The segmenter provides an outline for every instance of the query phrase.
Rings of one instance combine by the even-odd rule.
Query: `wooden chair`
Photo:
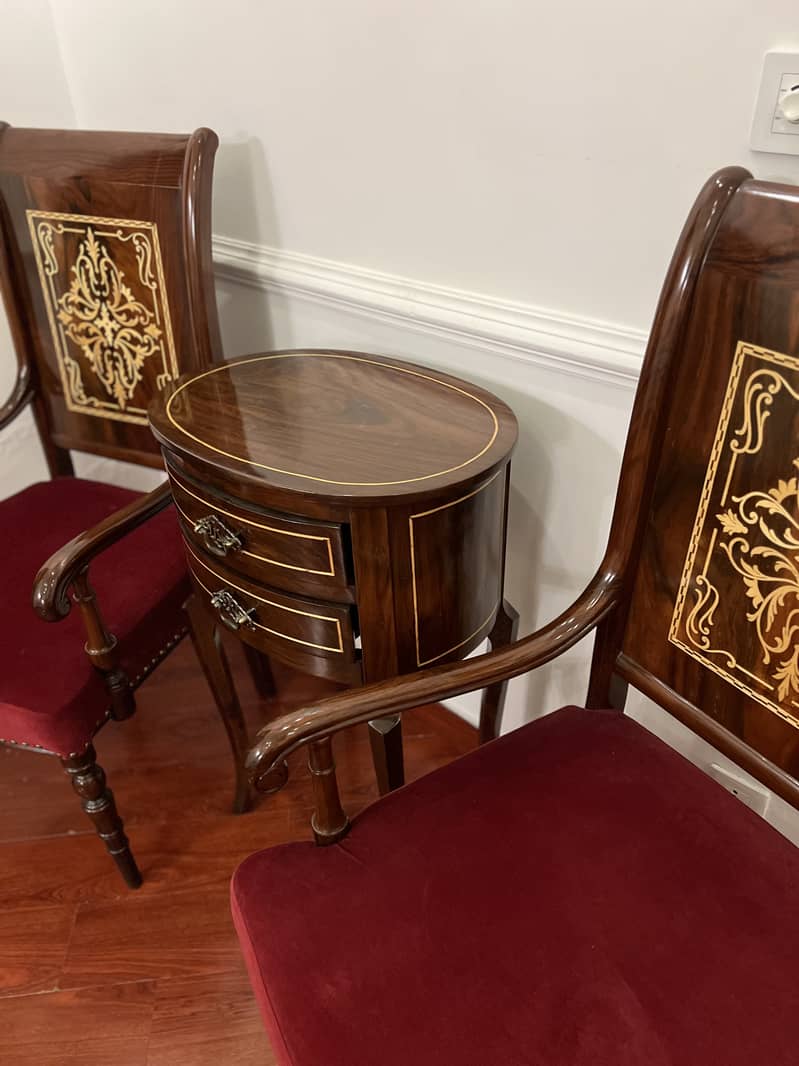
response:
[[[133,691],[187,632],[183,604],[190,594],[180,536],[167,483],[147,495],[74,477],[70,449],[160,468],[160,451],[149,430],[146,413],[149,399],[180,372],[203,367],[222,356],[211,268],[211,184],[217,136],[206,128],[188,136],[15,129],[0,123],[0,282],[18,360],[16,386],[0,413],[0,429],[31,406],[53,481],[36,484],[0,503],[4,547],[0,578],[3,665],[0,683],[0,735],[2,743],[58,754],[83,805],[129,886],[142,881],[91,741],[108,719],[126,719],[134,710]],[[247,737],[228,681],[210,666],[212,683],[240,768]],[[241,769],[237,769],[236,808],[244,807],[249,789]],[[212,638],[202,617],[194,635],[200,652]],[[44,628],[41,618],[61,624]]]
[[[253,984],[280,1062],[301,1066],[401,1066],[445,1063],[463,1066],[706,1066],[787,1066],[797,1060],[796,962],[799,855],[790,842],[622,711],[630,683],[796,806],[799,802],[799,189],[753,181],[747,171],[732,167],[715,175],[704,188],[686,224],[665,283],[638,389],[607,550],[598,572],[574,604],[541,631],[484,656],[336,696],[269,724],[249,758],[256,779],[304,742],[310,744],[311,766],[330,765],[330,737],[344,727],[508,679],[546,663],[596,629],[586,708],[566,707],[492,743],[371,806],[342,843],[322,851],[302,842],[257,853],[239,867],[232,885],[233,913]],[[317,820],[328,826],[343,820],[333,772],[315,778]]]

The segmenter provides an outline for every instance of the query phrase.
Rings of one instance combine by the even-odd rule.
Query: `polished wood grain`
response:
[[[218,756],[224,735],[211,694],[197,670],[191,648],[184,643],[139,690],[139,713],[122,727],[106,729],[98,740],[102,762],[109,770],[145,880],[136,895],[128,895],[67,792],[59,787],[59,764],[28,752],[8,749],[2,753],[0,815],[0,1061],[6,1066],[69,1066],[86,1063],[88,1032],[92,1057],[99,1061],[129,1066],[269,1066],[274,1063],[246,977],[229,914],[227,891],[232,869],[257,846],[310,838],[307,816],[313,805],[312,787],[302,754],[294,760],[286,789],[260,801],[258,810],[239,819],[229,814],[232,767]],[[422,708],[405,718],[408,778],[415,778],[477,745],[476,731],[439,708]],[[234,677],[251,731],[272,715],[336,687],[276,665],[277,702],[259,700],[239,644],[225,634]],[[377,797],[366,730],[357,728],[336,741],[345,804],[356,811]],[[25,804],[4,802],[23,793]]]
[[[103,1060],[116,1066],[147,1066],[149,1038],[156,1000],[156,985],[150,981],[50,992],[14,999],[0,999],[0,1028],[5,1046],[3,1057],[4,1066],[61,1066],[85,1061],[86,1033],[90,1032],[93,1047],[102,1048]]]
[[[318,702],[311,701],[285,715],[275,717],[261,732],[246,761],[252,778],[257,780],[275,764],[313,739],[333,735],[346,726],[368,721],[378,715],[389,716],[405,712],[429,702],[432,696],[441,701],[515,677],[552,660],[592,632],[600,621],[613,612],[618,602],[619,578],[601,571],[576,601],[548,625],[535,633],[503,648],[454,664],[447,664],[329,696]]]
[[[339,523],[307,522],[289,515],[253,507],[244,507],[238,502],[195,483],[190,483],[172,471],[171,476],[172,492],[185,536],[192,548],[201,554],[223,559],[230,569],[248,577],[263,581],[266,576],[270,585],[311,596],[327,596],[333,599],[353,600],[351,555],[344,543],[344,530]]]
[[[118,814],[113,795],[107,787],[104,770],[97,764],[94,746],[90,744],[82,754],[61,759],[62,764],[71,781],[74,790],[80,798],[84,811],[91,820],[111,857],[116,864],[127,886],[131,888],[138,888],[141,884],[141,875],[131,851],[122,821]]]
[[[664,444],[651,495],[623,646],[624,658],[660,680],[735,737],[794,778],[799,778],[799,590],[795,578],[799,554],[792,532],[799,524],[795,483],[799,453],[799,359],[799,312],[799,190],[745,181],[723,215],[697,283],[662,418]],[[676,603],[700,501],[707,492],[707,510],[683,612],[675,619]],[[717,475],[712,487],[705,480],[716,446],[719,422],[728,407],[730,423],[719,452]],[[730,388],[732,374],[740,374],[738,390]],[[750,346],[749,354],[739,350],[740,341]],[[785,670],[781,696],[778,676]]]
[[[357,352],[313,350],[272,352],[231,361],[224,367],[183,379],[151,409],[152,426],[161,441],[238,478],[268,480],[275,496],[296,493],[373,504],[399,496],[413,496],[482,476],[505,458],[516,440],[516,421],[510,409],[498,398],[465,381],[420,366]]]
[[[799,716],[799,669],[796,665],[796,590],[788,575],[796,564],[796,477],[794,461],[799,422],[799,189],[753,181],[747,171],[734,167],[718,172],[706,183],[687,220],[664,283],[634,405],[607,549],[596,575],[573,605],[540,631],[468,662],[435,668],[314,703],[266,725],[247,761],[255,780],[296,748],[377,714],[400,713],[421,702],[445,699],[519,675],[554,658],[596,628],[596,638],[586,706],[623,708],[629,681],[795,806],[799,806]],[[697,625],[694,648],[686,647],[686,614],[680,614],[678,598],[687,576],[694,582],[693,606],[699,611],[710,577],[692,566],[692,544],[709,558],[719,530],[726,536],[763,535],[745,550],[728,546],[728,559],[741,550],[748,559],[724,573]],[[742,353],[756,346],[770,383],[758,394],[753,376],[742,396],[737,390]],[[721,495],[715,479],[722,450],[757,458],[752,468],[728,460]],[[746,662],[752,676],[769,690],[746,688],[735,671]],[[728,489],[739,513],[712,514]],[[719,524],[712,537],[699,522],[703,505]],[[728,643],[721,648],[710,641],[719,631]],[[737,414],[728,434],[725,411]],[[776,530],[768,522],[777,513]]]
[[[239,970],[226,973],[198,976],[161,983],[152,1018],[148,1048],[148,1063],[152,1066],[194,1066],[230,1063],[239,1066],[271,1066],[273,1059],[269,1047],[265,1045],[261,1021],[252,1001],[247,976]]]
[[[158,466],[162,462],[142,414],[164,375],[174,376],[179,352],[180,370],[206,366],[221,356],[210,256],[212,164],[218,141],[212,130],[200,129],[191,136],[22,129],[2,124],[0,128],[0,243],[4,248],[0,284],[10,321],[22,379],[34,373],[38,419],[53,473],[69,473],[67,455],[57,462],[58,454],[72,449]],[[78,343],[69,336],[69,294],[74,282],[85,281],[81,296],[89,305],[94,297],[89,274],[71,271],[83,248],[99,279],[102,271],[114,270],[139,307],[128,311],[123,341],[141,351],[155,351],[141,360],[139,381],[122,397],[102,381]],[[110,344],[101,357],[109,368],[115,360],[127,361],[122,348]],[[81,389],[68,384],[67,359],[80,377]],[[89,317],[72,334],[86,341]],[[114,305],[113,288],[109,289],[109,305]]]
[[[207,128],[181,135],[16,129],[0,122],[0,284],[18,364],[17,380],[0,412],[0,428],[31,405],[51,475],[72,476],[71,449],[160,467],[160,450],[149,432],[145,408],[154,394],[183,370],[205,368],[222,357],[211,261],[211,187],[217,136]],[[62,547],[33,574],[33,607],[45,621],[59,622],[77,605],[86,629],[85,649],[76,644],[75,656],[85,653],[106,683],[111,718],[123,720],[135,711],[133,689],[186,632],[183,616],[174,619],[175,641],[162,648],[134,682],[119,665],[123,653],[91,584],[91,564],[96,557],[159,513],[172,499],[166,484],[125,507]],[[141,882],[111,795],[90,746],[62,760],[87,813],[131,888]],[[240,766],[247,735],[229,729],[239,780],[235,803],[241,808],[249,791]],[[220,699],[220,712],[228,728],[233,719],[231,702]],[[217,661],[206,668],[209,678],[220,680]],[[42,642],[60,638],[42,628]],[[214,646],[199,635],[198,647]]]
[[[14,996],[46,990],[56,986],[71,934],[74,917],[74,908],[67,906],[41,908],[22,905],[12,911],[4,908],[0,913],[0,943],[2,947],[0,973],[0,996]]]
[[[412,596],[398,597],[396,607],[400,662],[411,662],[418,668],[466,654],[483,641],[491,630],[501,602],[505,552],[504,517],[506,490],[504,467],[475,488],[430,499],[425,504],[391,511],[391,534],[395,587],[411,589]],[[457,595],[456,590],[470,590],[470,595]]]
[[[184,606],[189,618],[191,638],[208,683],[220,711],[234,756],[235,774],[235,787],[233,805],[233,813],[244,813],[251,806],[251,793],[244,769],[244,750],[247,744],[247,727],[231,675],[227,658],[221,654],[220,643],[221,637],[212,613],[199,597],[192,595]]]
[[[495,626],[503,595],[509,464],[518,433],[514,415],[500,399],[468,382],[425,367],[358,352],[313,350],[264,353],[185,377],[154,400],[149,411],[154,433],[162,444],[182,522],[192,576],[201,601],[246,643],[297,668],[353,686],[466,656],[492,633],[497,643],[512,630]],[[401,720],[395,718],[373,724],[371,738],[377,777],[383,793],[403,784]],[[325,815],[317,817],[319,839],[335,839],[341,818],[331,795]],[[487,696],[485,736],[495,733],[503,706],[501,687]],[[330,755],[318,750],[326,768]]]
[[[243,640],[260,650],[313,673],[347,682],[360,680],[355,643],[353,608],[348,605],[297,597],[244,577],[219,561],[207,562],[189,548],[187,553],[189,567],[199,598],[218,623],[235,632]]]

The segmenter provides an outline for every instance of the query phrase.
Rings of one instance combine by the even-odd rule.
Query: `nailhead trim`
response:
[[[66,754],[48,749],[40,745],[28,743],[8,738],[0,738],[0,744],[7,744],[19,748],[57,756],[61,758],[74,758],[84,753],[96,733],[111,717],[111,710],[109,707],[96,723],[92,730],[90,738],[81,750]],[[131,682],[131,689],[135,690],[160,662],[188,633],[188,626],[183,626],[171,637],[137,675]]]
[[[131,686],[134,690],[147,677],[158,664],[188,633],[188,626],[182,626],[166,643],[146,665],[142,669],[131,682]]]

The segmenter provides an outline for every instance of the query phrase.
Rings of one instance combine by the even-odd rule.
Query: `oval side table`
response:
[[[487,637],[495,648],[515,638],[518,614],[503,598],[508,481],[518,425],[512,411],[497,397],[463,380],[420,366],[362,353],[311,350],[273,352],[235,360],[178,380],[151,406],[151,426],[162,448],[181,525],[196,597],[190,607],[198,640],[219,648],[214,626],[222,622],[252,649],[308,672],[354,686],[464,657]],[[383,794],[404,781],[399,716],[369,724],[379,788]],[[221,651],[209,680],[230,708],[230,730],[244,754],[248,738]],[[480,740],[497,735],[505,686],[496,686],[482,695]]]

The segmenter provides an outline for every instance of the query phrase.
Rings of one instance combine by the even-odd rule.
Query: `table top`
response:
[[[463,380],[421,366],[363,353],[325,350],[276,351],[230,361],[203,372],[178,379],[150,408],[151,423],[158,440],[238,477],[308,494],[337,497],[393,497],[440,489],[485,474],[507,458],[517,439],[517,422],[510,408],[494,395]]]

